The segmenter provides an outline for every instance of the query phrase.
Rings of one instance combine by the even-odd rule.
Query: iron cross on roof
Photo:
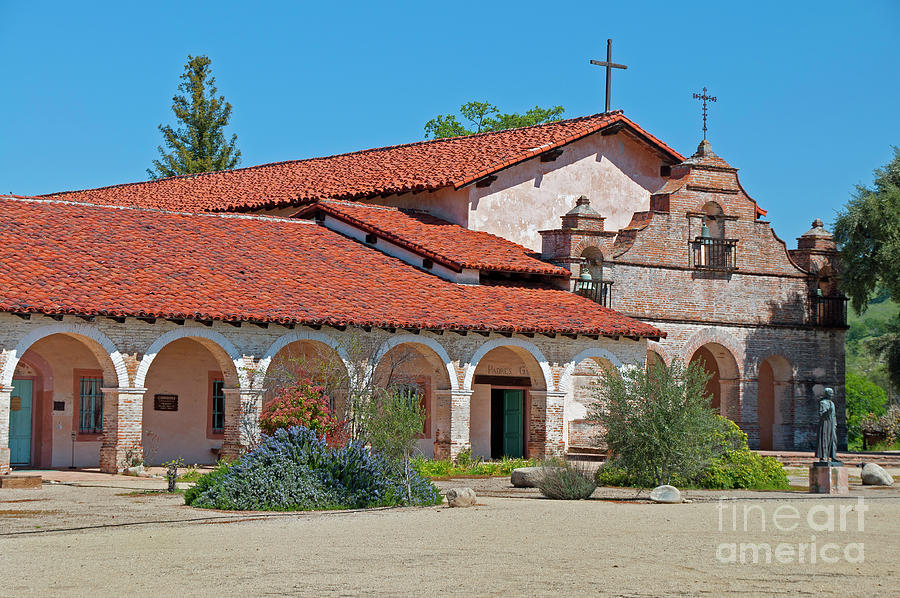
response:
[[[611,80],[611,68],[627,69],[627,66],[620,64],[613,63],[611,57],[611,47],[612,39],[607,39],[607,57],[606,61],[591,60],[590,63],[593,65],[602,66],[606,68],[606,85],[605,108],[605,113],[610,113]]]
[[[693,99],[701,99],[703,102],[702,114],[703,116],[703,139],[705,140],[707,137],[707,101],[715,102],[717,101],[716,97],[707,95],[707,87],[703,87],[702,94],[693,93]]]

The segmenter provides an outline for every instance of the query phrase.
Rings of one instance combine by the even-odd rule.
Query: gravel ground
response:
[[[851,498],[819,497],[801,493],[712,492],[688,491],[693,504],[652,505],[631,489],[600,489],[590,501],[560,502],[542,499],[534,489],[511,489],[508,478],[442,481],[441,488],[468,484],[479,493],[478,506],[466,509],[435,508],[287,514],[232,513],[191,509],[177,496],[144,493],[164,487],[164,481],[58,472],[64,483],[46,484],[39,490],[0,490],[0,596],[142,596],[146,595],[247,596],[566,595],[575,594],[641,596],[684,595],[772,595],[863,596],[897,594],[900,574],[896,553],[900,531],[900,489],[854,489]],[[837,563],[804,562],[776,563],[721,563],[730,543],[784,543],[792,546],[837,544]],[[848,523],[844,532],[811,529],[806,516],[814,508],[819,526],[827,523],[827,510],[834,508],[836,523],[843,505]],[[794,508],[801,515],[794,531],[774,530],[772,516],[778,508]],[[864,545],[863,562],[848,562],[841,550],[856,542]],[[864,530],[859,531],[859,495],[865,497]],[[743,530],[742,509],[752,507],[748,532]],[[765,532],[760,527],[759,512],[768,517]]]

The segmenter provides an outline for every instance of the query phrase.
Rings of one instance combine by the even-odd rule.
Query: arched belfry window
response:
[[[611,307],[611,282],[604,279],[603,256],[599,248],[589,246],[581,254],[582,262],[580,266],[579,275],[575,282],[575,292],[607,307]]]
[[[724,239],[725,235],[725,225],[724,213],[720,205],[716,202],[710,201],[704,205],[703,210],[704,217],[702,226],[705,226],[708,232],[708,237],[716,239]]]
[[[690,241],[692,267],[699,269],[725,271],[736,270],[735,251],[737,240],[725,238],[725,224],[728,219],[718,203],[711,201],[705,204],[700,213],[690,213],[693,218],[699,217],[701,224],[699,232],[695,238]]]

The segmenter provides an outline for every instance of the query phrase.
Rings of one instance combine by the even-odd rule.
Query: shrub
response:
[[[591,475],[584,470],[568,463],[554,463],[545,469],[538,482],[538,487],[542,495],[550,499],[565,500],[581,500],[589,498],[593,493],[597,486]]]
[[[304,378],[283,387],[278,390],[275,398],[265,404],[259,418],[260,430],[271,437],[277,430],[298,427],[306,428],[313,431],[320,437],[328,437],[333,435],[341,428],[340,423],[331,412],[329,399],[324,393],[324,388],[313,384],[308,378]]]
[[[892,405],[886,411],[883,415],[877,416],[873,412],[860,419],[860,431],[865,435],[884,439],[887,445],[891,445],[900,435],[900,406]]]
[[[362,438],[375,452],[382,453],[391,458],[404,460],[408,459],[416,441],[422,434],[426,417],[425,409],[420,402],[418,393],[405,391],[399,387],[376,393],[363,405],[361,417],[363,430],[361,434]]]
[[[221,479],[225,476],[233,465],[233,461],[220,460],[212,471],[199,477],[194,485],[189,488],[185,491],[185,504],[190,505],[203,493],[219,484]]]
[[[710,462],[705,469],[691,478],[679,475],[671,477],[670,484],[681,487],[699,487],[709,489],[738,489],[781,490],[789,488],[789,481],[781,463],[773,457],[764,457],[748,449],[746,434],[733,422],[718,415],[719,429],[712,435],[722,453]],[[630,486],[647,487],[641,475],[634,475],[616,458],[602,465],[595,474],[595,482],[601,486]]]
[[[356,441],[339,448],[331,447],[311,429],[295,427],[288,429],[278,429],[272,436],[264,438],[258,447],[233,464],[219,467],[199,480],[186,494],[186,503],[197,507],[236,510],[314,510],[375,507],[405,504],[418,505],[440,504],[441,494],[429,481],[395,460],[371,452]]]
[[[634,367],[625,369],[621,375],[612,367],[604,371],[602,384],[598,384],[598,401],[589,409],[588,419],[599,423],[604,431],[601,441],[615,457],[616,467],[626,470],[632,483],[645,487],[673,483],[681,479],[692,479],[702,472],[723,452],[721,439],[716,436],[721,430],[720,418],[710,407],[710,401],[705,392],[707,376],[699,364],[685,365],[678,360],[671,365],[647,369]]]

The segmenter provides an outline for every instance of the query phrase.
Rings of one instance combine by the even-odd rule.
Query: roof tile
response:
[[[568,292],[549,288],[467,285],[451,283],[311,222],[279,218],[216,214],[193,214],[89,205],[58,201],[0,196],[0,234],[5,241],[0,257],[0,310],[10,312],[150,317],[409,328],[593,334],[650,337],[664,336],[658,329]]]

